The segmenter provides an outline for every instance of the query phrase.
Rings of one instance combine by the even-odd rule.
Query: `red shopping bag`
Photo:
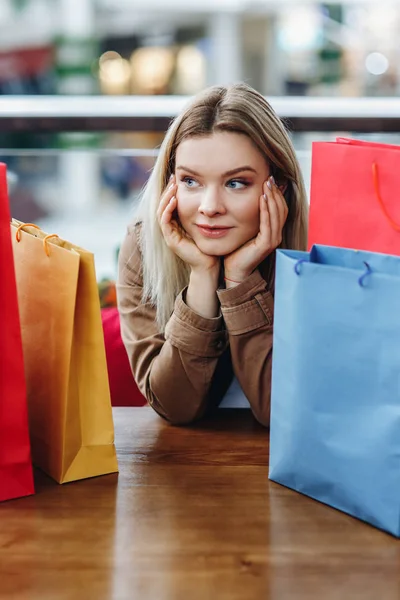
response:
[[[141,393],[133,377],[129,362],[127,353],[122,341],[120,330],[120,319],[118,309],[115,307],[102,308],[102,320],[110,388],[111,400],[112,406],[143,406],[147,404],[147,400]]]
[[[10,232],[10,221],[6,177],[6,165],[0,163],[0,267],[2,290],[0,305],[0,327],[1,331],[0,342],[0,501],[29,495],[34,493],[28,426],[27,404],[25,378],[14,266]]]
[[[312,149],[312,165],[309,232],[308,244],[309,248],[314,244],[337,246],[400,255],[400,146],[337,138],[335,142],[314,142]]]

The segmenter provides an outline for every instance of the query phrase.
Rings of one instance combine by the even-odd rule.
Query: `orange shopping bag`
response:
[[[93,254],[53,235],[48,236],[36,226],[23,224],[13,219],[11,226],[20,310],[28,396],[29,419],[33,461],[59,483],[63,483],[118,471],[114,442],[114,431],[98,292]]]
[[[0,501],[29,495],[34,493],[28,426],[26,389],[20,326],[12,249],[9,225],[10,220],[6,177],[6,164],[0,164],[0,268],[2,287],[3,291],[0,302],[0,326],[1,330],[0,343]]]

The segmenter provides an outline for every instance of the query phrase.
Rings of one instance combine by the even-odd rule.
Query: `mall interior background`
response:
[[[244,80],[271,99],[277,96],[395,97],[400,95],[400,2],[371,0],[333,3],[287,0],[92,0],[0,0],[0,95],[34,95],[152,95],[190,95],[211,84]],[[107,133],[99,131],[95,133],[82,132],[44,133],[0,133],[0,160],[8,164],[12,216],[23,221],[36,223],[48,232],[55,233],[94,252],[99,279],[116,277],[116,253],[134,209],[135,201],[148,176],[162,138],[161,133],[128,131]],[[292,135],[309,189],[311,140],[334,139],[334,133],[309,132]],[[400,136],[376,133],[361,137],[400,143]]]

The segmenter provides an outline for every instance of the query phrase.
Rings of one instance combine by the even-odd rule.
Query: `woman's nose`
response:
[[[199,213],[203,214],[206,216],[210,217],[216,214],[224,214],[226,211],[225,206],[217,190],[209,190],[203,195],[198,209]]]

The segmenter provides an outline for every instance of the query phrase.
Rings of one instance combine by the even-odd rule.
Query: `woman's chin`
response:
[[[202,253],[211,256],[217,256],[221,257],[226,256],[236,250],[237,246],[233,245],[231,241],[229,244],[226,240],[196,240],[196,244]]]

